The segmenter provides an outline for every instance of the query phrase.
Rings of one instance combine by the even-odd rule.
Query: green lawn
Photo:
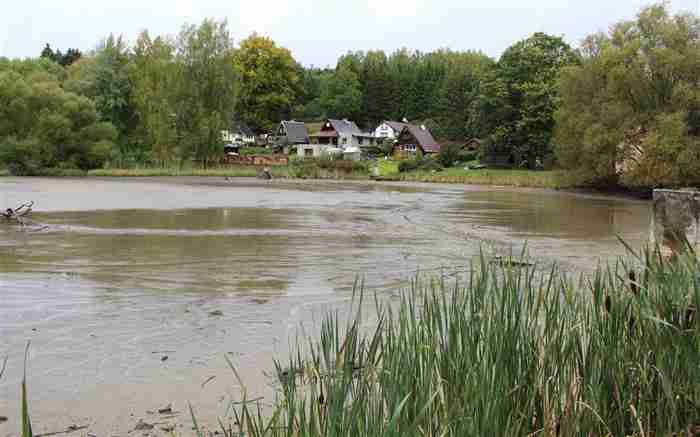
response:
[[[399,172],[399,164],[397,161],[380,159],[377,162],[377,166],[379,170],[379,176],[384,177],[398,176]]]

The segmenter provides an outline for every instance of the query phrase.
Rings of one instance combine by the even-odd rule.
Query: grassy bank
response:
[[[465,170],[461,168],[449,168],[436,173],[417,171],[405,173],[397,175],[399,180],[421,182],[446,183],[455,183],[473,185],[496,185],[522,187],[543,188],[560,189],[573,187],[566,182],[561,173],[557,171],[500,170],[489,169],[471,170]]]
[[[696,258],[689,256],[669,265],[652,254],[636,261],[635,267],[622,263],[573,282],[561,274],[541,275],[529,267],[514,267],[483,259],[472,266],[469,279],[463,284],[439,280],[417,283],[402,295],[397,306],[377,303],[379,319],[370,332],[361,326],[359,312],[352,323],[341,325],[336,315],[326,316],[321,332],[288,361],[276,363],[280,387],[272,413],[266,420],[245,397],[234,406],[241,433],[250,436],[507,436],[562,435],[631,436],[694,435],[700,428],[700,319],[691,309],[700,307],[700,288]],[[628,280],[629,271],[635,271],[637,281]],[[223,432],[228,436],[239,435],[231,430]]]
[[[292,160],[288,166],[273,166],[269,167],[273,177],[284,178],[290,177],[297,178],[326,179],[368,179],[369,175],[368,164],[339,160],[313,159],[305,159],[303,160]],[[261,171],[261,167],[249,166],[242,166],[228,165],[230,166],[211,167],[206,169],[193,167],[184,168],[170,167],[116,169],[118,168],[90,170],[87,174],[88,176],[111,177],[147,177],[170,176],[201,176],[224,177],[255,177]]]
[[[87,176],[112,177],[147,177],[170,176],[213,176],[228,177],[255,177],[259,171],[258,167],[248,166],[226,166],[203,169],[201,168],[187,168],[181,169],[177,167],[137,168],[119,169],[115,168],[105,169],[98,169],[89,171]],[[274,176],[280,177],[284,177],[289,175],[287,167],[271,167],[271,171]]]
[[[500,170],[465,170],[461,168],[450,168],[437,172],[416,171],[399,173],[397,162],[380,160],[377,163],[379,176],[390,180],[416,182],[451,183],[473,185],[493,185],[557,189],[574,187],[571,183],[567,182],[560,172],[554,171]],[[212,177],[256,177],[261,169],[253,166],[223,166],[204,169],[195,167],[173,167],[110,168],[85,171],[66,169],[48,169],[39,175],[49,177],[78,177],[82,176],[111,177],[207,176]],[[270,167],[273,176],[279,178],[340,179],[364,180],[370,178],[372,164],[365,162],[334,161],[319,159],[295,160],[287,166]],[[0,176],[9,176],[7,170],[0,169]]]

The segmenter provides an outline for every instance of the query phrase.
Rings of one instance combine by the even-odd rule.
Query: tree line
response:
[[[37,59],[0,60],[0,158],[16,173],[31,174],[42,168],[90,168],[108,163],[118,166],[183,163],[193,159],[205,164],[221,152],[221,130],[226,129],[234,118],[245,122],[257,133],[271,132],[282,119],[315,121],[330,117],[352,119],[368,131],[384,120],[406,119],[427,125],[438,139],[450,143],[479,137],[482,141],[482,160],[532,168],[544,162],[565,169],[579,184],[653,186],[673,186],[696,183],[700,121],[698,86],[700,54],[698,17],[691,14],[672,15],[664,4],[644,8],[635,19],[614,24],[607,33],[594,33],[574,49],[560,37],[537,33],[510,46],[497,60],[477,51],[438,50],[427,53],[403,49],[388,54],[382,51],[349,52],[341,56],[333,68],[305,67],[295,60],[291,52],[257,33],[235,44],[225,21],[206,20],[198,25],[185,25],[177,36],[152,36],[145,30],[131,43],[118,36],[108,36],[94,51],[85,54],[70,48],[64,53],[47,45]]]

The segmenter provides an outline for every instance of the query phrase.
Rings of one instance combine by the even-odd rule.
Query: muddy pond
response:
[[[564,192],[490,187],[346,182],[227,180],[219,178],[101,179],[42,179],[0,178],[0,207],[7,209],[29,199],[37,203],[32,217],[38,226],[22,230],[0,222],[0,357],[9,356],[6,373],[0,381],[0,414],[9,420],[0,423],[0,437],[19,435],[20,384],[25,343],[31,341],[28,371],[31,413],[36,435],[81,427],[74,435],[125,436],[142,420],[153,425],[152,436],[173,425],[182,435],[192,432],[186,405],[189,401],[206,422],[223,416],[240,391],[223,357],[228,354],[249,384],[249,395],[270,396],[266,388],[274,357],[284,359],[290,339],[312,330],[327,310],[347,308],[355,281],[363,279],[365,289],[380,295],[402,287],[419,269],[425,274],[463,270],[481,249],[501,254],[518,253],[525,247],[542,266],[555,262],[574,275],[625,252],[616,235],[638,246],[649,237],[650,202]],[[162,418],[156,410],[171,404],[174,414]]]

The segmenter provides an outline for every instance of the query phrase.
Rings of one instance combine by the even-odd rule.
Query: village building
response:
[[[290,121],[281,121],[276,132],[277,143],[286,145],[305,144],[309,144],[309,136],[305,123],[292,120]]]
[[[408,123],[400,133],[394,146],[393,150],[395,154],[401,154],[414,155],[419,151],[424,155],[436,154],[440,152],[441,146],[435,140],[429,130],[423,125],[418,126]]]
[[[407,120],[405,118],[403,122],[391,121],[383,121],[375,130],[374,134],[377,139],[389,139],[394,140],[398,137],[401,132],[408,124]]]
[[[243,122],[234,120],[228,130],[223,130],[221,133],[223,141],[228,144],[233,144],[247,146],[253,146],[256,142],[256,138],[254,132]]]
[[[311,142],[313,144],[333,146],[343,149],[351,147],[356,147],[361,149],[374,146],[376,142],[375,134],[362,132],[355,123],[346,119],[342,120],[328,119],[322,126],[320,131],[310,136]]]

